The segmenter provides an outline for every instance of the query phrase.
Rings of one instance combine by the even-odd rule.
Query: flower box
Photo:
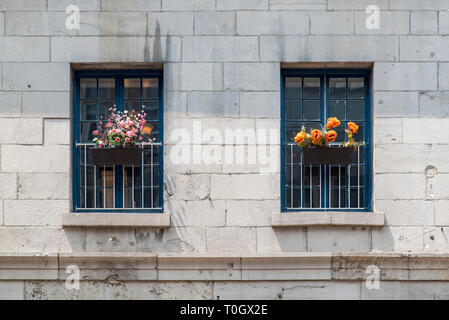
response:
[[[302,147],[303,163],[306,164],[325,164],[346,165],[350,164],[352,157],[353,153],[355,149],[350,147]]]
[[[127,165],[138,165],[141,163],[142,155],[142,149],[138,147],[120,148],[91,148],[92,162],[93,160],[94,165],[101,166]]]

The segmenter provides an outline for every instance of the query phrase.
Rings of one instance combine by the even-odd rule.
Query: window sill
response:
[[[137,214],[133,213],[70,213],[62,215],[62,225],[66,227],[161,227],[165,228],[170,226],[170,214],[152,213],[141,213]]]
[[[378,212],[312,212],[308,212],[276,213],[272,215],[271,223],[272,227],[304,226],[323,226],[327,225],[340,226],[361,226],[382,227],[385,223],[384,213]]]

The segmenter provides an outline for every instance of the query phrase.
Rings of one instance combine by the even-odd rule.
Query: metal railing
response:
[[[289,143],[285,145],[285,150],[290,155],[290,159],[285,159],[285,205],[286,209],[297,210],[314,210],[329,211],[337,209],[349,209],[364,210],[363,192],[365,187],[364,182],[360,180],[364,175],[364,162],[361,154],[363,147],[358,147],[355,153],[355,160],[348,165],[339,165],[333,164],[322,165],[304,164],[301,149],[296,143]],[[334,143],[331,145],[341,145],[341,143]],[[294,169],[299,167],[299,171]]]
[[[129,209],[136,210],[161,209],[159,198],[160,191],[159,181],[159,169],[159,160],[162,156],[161,151],[162,143],[153,142],[151,143],[139,143],[138,145],[142,150],[141,162],[139,166],[132,165],[108,166],[98,166],[93,164],[90,155],[90,148],[96,147],[94,143],[76,143],[76,147],[79,148],[79,169],[80,174],[79,178],[80,206],[75,209],[80,210],[120,210]],[[119,186],[122,190],[122,206],[117,208],[116,194],[116,190]],[[120,175],[122,180],[120,184],[116,181],[116,170],[121,170]],[[149,170],[149,181],[146,181],[146,174]],[[154,184],[156,180],[159,184]]]

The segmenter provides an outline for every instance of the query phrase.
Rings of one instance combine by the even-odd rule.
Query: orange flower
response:
[[[297,134],[294,140],[299,144],[306,138],[306,132],[304,131],[302,131],[298,133]]]
[[[349,122],[348,125],[348,129],[353,133],[357,133],[358,129],[358,125],[357,125],[353,122]]]
[[[337,136],[337,132],[333,130],[328,131],[325,135],[326,141],[329,142],[333,142],[335,141]]]
[[[327,122],[326,127],[328,130],[332,128],[335,128],[340,125],[340,121],[335,117],[331,117],[333,118],[328,118]]]
[[[321,139],[322,136],[320,130],[316,129],[315,129],[311,131],[312,143],[314,144],[318,144]]]

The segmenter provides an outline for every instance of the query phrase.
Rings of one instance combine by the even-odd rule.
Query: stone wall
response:
[[[135,252],[166,252],[266,254],[285,252],[368,252],[381,251],[438,253],[449,251],[449,146],[446,132],[449,125],[449,4],[446,0],[101,0],[0,0],[0,251],[8,253]],[[201,164],[179,165],[171,163],[169,155],[175,143],[169,132],[179,128],[192,132],[195,121],[200,121],[203,129],[241,128],[255,132],[260,129],[280,130],[280,78],[281,62],[372,62],[374,163],[373,194],[375,211],[385,213],[385,227],[341,226],[312,226],[271,228],[271,214],[280,212],[280,168],[263,173],[256,165]],[[163,62],[165,97],[164,107],[165,121],[165,195],[164,211],[171,214],[171,228],[62,228],[61,215],[71,212],[71,63],[101,63]],[[71,4],[79,5],[81,25],[79,31],[65,28],[66,7]],[[380,30],[368,30],[365,26],[367,5],[376,5],[380,10]],[[198,294],[212,297],[225,290],[219,282],[212,292],[209,286],[197,287]],[[268,143],[275,154],[279,154],[279,139]],[[26,294],[37,284],[28,283]],[[246,283],[235,286],[257,286],[261,284]],[[198,141],[204,147],[208,141]]]

